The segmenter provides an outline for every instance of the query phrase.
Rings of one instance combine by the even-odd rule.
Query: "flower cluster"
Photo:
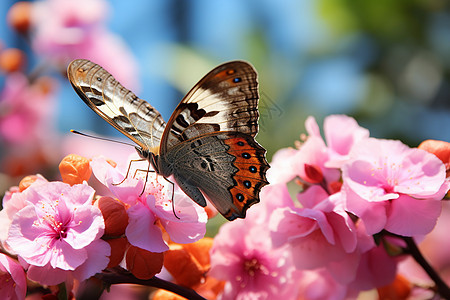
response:
[[[26,289],[25,277],[42,285],[57,285],[63,282],[70,290],[74,285],[74,280],[83,281],[107,268],[111,268],[120,265],[126,268],[137,278],[148,279],[160,272],[163,264],[163,252],[169,251],[168,242],[191,243],[202,238],[205,234],[206,212],[180,192],[178,187],[166,181],[160,183],[157,177],[149,173],[146,183],[139,176],[126,178],[121,171],[112,166],[113,162],[100,158],[88,159],[75,155],[69,155],[60,163],[60,170],[63,181],[48,181],[40,175],[25,177],[18,187],[12,187],[3,197],[3,209],[0,213],[0,241],[4,253],[0,265],[3,271],[3,281],[12,283],[1,288],[0,295],[15,294],[11,299],[23,299]],[[113,197],[96,195],[95,190],[87,182],[93,173],[98,180],[107,186]],[[171,195],[172,187],[175,193]],[[177,212],[175,217],[173,209]]]
[[[324,124],[324,141],[315,120],[310,116],[306,121],[308,135],[296,149],[283,149],[275,154],[267,175],[271,184],[263,189],[261,196],[261,204],[249,211],[246,220],[223,225],[215,240],[211,254],[212,266],[210,275],[226,281],[222,299],[271,299],[276,295],[285,299],[345,299],[355,297],[360,291],[383,287],[392,283],[396,277],[397,265],[403,256],[392,257],[393,249],[405,248],[402,238],[421,237],[433,229],[441,212],[442,200],[450,188],[450,182],[447,177],[449,145],[445,147],[447,157],[441,161],[437,156],[422,149],[410,148],[399,141],[370,138],[368,131],[358,125],[354,119],[340,115],[326,117]]]
[[[283,149],[275,154],[268,176],[271,183],[261,191],[261,203],[248,210],[247,217],[222,225],[214,238],[203,238],[206,232],[207,212],[184,194],[177,185],[148,170],[148,162],[138,160],[136,154],[130,156],[126,167],[118,167],[116,163],[102,157],[87,158],[76,155],[66,156],[59,165],[62,181],[49,181],[39,175],[25,177],[17,187],[12,187],[3,197],[3,209],[0,213],[0,238],[2,249],[0,264],[2,282],[1,295],[9,295],[13,299],[23,299],[27,287],[25,277],[45,286],[63,285],[79,297],[104,290],[102,286],[88,284],[92,275],[107,283],[144,281],[149,285],[160,286],[156,274],[177,284],[179,288],[173,290],[187,297],[200,298],[199,294],[209,299],[346,299],[356,297],[361,291],[378,289],[379,295],[410,293],[410,264],[398,265],[407,258],[405,253],[417,251],[411,246],[414,238],[420,239],[432,231],[442,210],[442,200],[450,188],[448,175],[450,146],[446,142],[426,141],[418,148],[410,148],[398,141],[374,139],[350,117],[335,114],[325,119],[324,140],[314,119],[310,116],[305,123],[309,134],[296,149]],[[176,296],[166,291],[158,291],[153,299],[171,299]],[[436,253],[445,264],[447,255]],[[124,268],[132,273],[134,280],[124,273]],[[47,292],[58,293],[58,288]],[[75,280],[84,284],[74,285]]]

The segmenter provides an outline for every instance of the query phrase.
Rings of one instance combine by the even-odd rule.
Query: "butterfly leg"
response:
[[[180,219],[177,215],[175,211],[174,202],[174,188],[175,184],[171,181],[164,177],[163,177],[166,181],[172,185],[172,209],[174,214],[177,219]]]
[[[175,211],[174,202],[174,188],[175,184],[174,183],[163,176],[161,177],[168,182],[172,187],[171,202],[172,200],[172,209],[174,214],[177,219],[180,219],[177,215]],[[147,173],[145,181],[144,187],[140,195],[140,197],[143,193],[145,189],[146,183],[148,179],[148,173],[152,173],[156,171],[154,171],[149,169],[146,170],[142,169],[137,169],[134,175],[135,177],[138,171],[139,172],[145,172]]]
[[[113,186],[114,184],[114,186],[122,184],[125,180],[126,179],[127,179],[131,168],[131,164],[134,162],[146,161],[145,160],[147,159],[133,159],[135,160],[131,160],[128,167],[126,175],[123,180],[118,183],[112,183]],[[136,171],[133,177],[134,178],[136,174]]]

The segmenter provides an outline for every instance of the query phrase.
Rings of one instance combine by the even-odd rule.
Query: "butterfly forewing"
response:
[[[75,90],[87,105],[108,122],[140,146],[139,153],[153,162],[158,173],[166,178],[173,175],[177,183],[188,196],[201,206],[206,206],[205,196],[219,211],[228,220],[245,217],[247,208],[259,201],[259,194],[262,187],[268,183],[265,175],[269,166],[265,158],[265,149],[258,144],[254,138],[258,131],[258,84],[256,70],[249,64],[242,61],[234,61],[220,65],[207,74],[183,99],[175,110],[166,126],[160,114],[149,104],[125,88],[101,67],[87,60],[75,60],[68,66],[68,77]],[[148,155],[150,150],[155,156]]]
[[[68,77],[72,85],[77,93],[88,106],[109,123],[136,143],[145,151],[147,150],[156,154],[159,152],[160,143],[165,126],[165,123],[160,113],[144,100],[140,99],[133,93],[121,85],[113,76],[100,66],[87,60],[79,59],[73,61],[68,68]]]
[[[208,133],[230,131],[244,133],[254,137],[258,131],[258,99],[259,101],[257,74],[255,70],[249,63],[242,61],[233,61],[218,66],[201,79],[197,84],[183,99],[176,109],[169,121],[163,137],[161,153],[163,153],[179,143]]]

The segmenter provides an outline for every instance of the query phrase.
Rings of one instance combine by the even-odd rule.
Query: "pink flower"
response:
[[[311,184],[324,183],[328,185],[338,181],[340,176],[340,168],[345,161],[349,158],[348,154],[355,143],[370,136],[368,130],[359,126],[354,119],[343,115],[332,115],[324,119],[324,131],[327,144],[321,136],[319,128],[317,123],[313,117],[308,117],[305,122],[305,126],[309,135],[304,143],[300,145],[298,150],[289,148],[282,149],[275,154],[268,173],[268,179],[270,183],[288,182],[297,176],[307,183]]]
[[[22,192],[19,191],[19,187],[13,187],[8,191],[6,192],[2,204],[3,208],[0,212],[0,241],[5,248],[12,253],[14,253],[13,249],[12,249],[6,244],[6,240],[8,236],[9,229],[13,218],[19,211],[27,205],[27,200],[31,192],[27,191],[27,189]],[[48,182],[45,178],[40,175],[37,175],[36,180],[32,185],[35,184],[45,183]]]
[[[353,148],[350,159],[342,168],[343,178],[347,209],[363,220],[368,234],[374,234],[384,229],[397,234],[408,236],[426,234],[432,230],[441,211],[441,200],[450,187],[445,177],[445,166],[436,156],[420,149],[411,149],[399,141],[389,140],[382,140],[370,138],[360,143]]]
[[[33,4],[33,17],[34,35],[32,35],[33,49],[39,54],[47,57],[57,64],[66,66],[71,59],[82,58],[89,59],[102,66],[115,76],[120,82],[129,88],[136,90],[137,84],[137,64],[130,51],[122,39],[107,30],[105,24],[109,7],[107,2],[103,0],[81,0],[77,1],[67,0],[45,0]]]
[[[11,258],[4,254],[0,253],[0,295],[2,299],[17,300],[25,299],[27,289],[26,278],[25,272],[20,264]]]
[[[395,279],[397,268],[397,263],[398,259],[389,255],[383,245],[381,244],[362,254],[358,267],[357,274],[354,281],[348,286],[356,290],[368,290],[390,284]]]
[[[173,198],[175,202],[172,205],[172,184],[154,173],[149,173],[143,194],[144,184],[146,173],[140,172],[140,177],[133,178],[136,169],[146,170],[149,162],[144,162],[140,168],[138,163],[134,162],[127,178],[123,180],[125,176],[118,168],[114,168],[102,158],[94,158],[91,163],[94,175],[103,184],[121,201],[129,205],[127,212],[130,220],[126,230],[127,238],[132,245],[153,252],[165,252],[168,247],[157,224],[158,220],[174,242],[183,244],[195,242],[203,237],[206,231],[207,216],[205,211],[187,196],[175,185]],[[174,208],[176,212],[176,217],[173,212]]]
[[[17,254],[24,263],[29,265],[27,274],[29,278],[42,284],[54,285],[73,278],[84,280],[105,268],[109,262],[110,248],[108,244],[100,239],[104,231],[104,221],[100,210],[92,205],[94,190],[86,184],[70,185],[60,182],[45,182],[43,183],[33,184],[25,190],[27,204],[14,215],[9,232],[7,243]]]
[[[341,192],[330,196],[319,186],[315,185],[310,187],[304,192],[299,194],[298,198],[302,207],[285,207],[276,209],[271,216],[269,226],[274,246],[289,245],[296,268],[301,270],[310,269],[326,268],[338,282],[345,284],[352,281],[355,276],[362,246],[358,245],[359,239],[357,229],[349,216],[343,208]],[[366,239],[360,239],[364,243],[372,243]]]
[[[327,147],[327,151],[329,155],[328,160],[325,164],[326,167],[331,168],[340,168],[345,161],[349,159],[349,154],[353,146],[359,141],[369,137],[369,131],[366,129],[359,126],[353,118],[343,115],[330,115],[324,119],[324,131]],[[317,124],[314,118],[310,116],[305,122],[306,128],[310,136],[321,138],[320,132]]]
[[[268,230],[263,226],[253,223],[251,219],[239,220],[241,219],[222,225],[219,232],[215,237],[213,247],[211,251],[211,269],[209,274],[218,279],[227,281],[221,299],[296,299],[296,292],[295,271],[290,260],[289,254],[285,248],[274,249],[272,248]]]
[[[44,89],[41,84],[54,85],[54,82],[50,82],[46,80],[45,84],[42,80],[31,85],[25,75],[18,73],[14,73],[6,77],[5,85],[0,95],[0,131],[0,138],[9,143],[16,145],[26,145],[35,147],[36,142],[43,140],[43,131],[48,134],[52,133],[52,122],[54,111],[54,100],[49,92]]]

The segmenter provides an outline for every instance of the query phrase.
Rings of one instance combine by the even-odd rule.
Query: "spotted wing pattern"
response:
[[[242,61],[235,61],[219,65],[209,73],[185,96],[172,115],[164,132],[160,151],[160,170],[164,176],[174,175],[175,179],[184,192],[200,205],[206,206],[205,196],[228,220],[245,217],[247,208],[259,201],[259,193],[262,187],[268,183],[265,175],[269,166],[265,158],[265,149],[258,144],[254,138],[258,131],[258,103],[259,99],[257,73],[251,65]]]
[[[100,66],[90,61],[82,59],[77,59],[70,63],[68,67],[68,77],[76,92],[87,105],[105,120],[141,147],[144,152],[148,151],[158,154],[160,144],[165,127],[165,123],[160,113],[147,102],[139,98],[132,92],[121,85],[113,76]]]
[[[254,68],[249,63],[242,61],[233,61],[218,66],[201,79],[188,93],[177,107],[169,120],[163,136],[163,141],[161,145],[161,153],[165,153],[172,147],[179,143],[208,133],[229,131],[245,133],[253,137],[258,133],[258,99],[259,101],[257,74]]]

